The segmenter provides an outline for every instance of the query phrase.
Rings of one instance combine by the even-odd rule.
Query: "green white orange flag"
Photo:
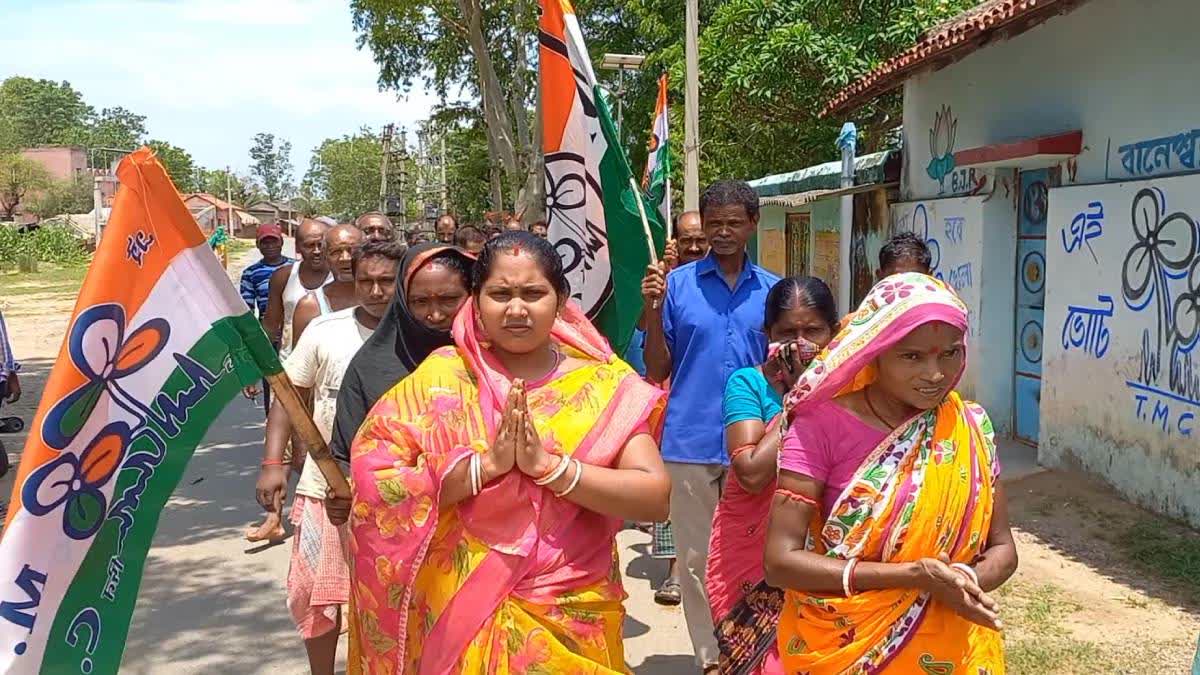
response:
[[[664,74],[660,77],[657,101],[651,134],[648,146],[648,153],[642,188],[646,195],[646,201],[658,211],[664,224],[671,223],[670,184],[670,173],[671,169],[667,94],[668,90],[668,76]]]
[[[108,224],[81,289],[58,359],[53,366],[18,470],[0,546],[0,673],[117,673],[148,550],[162,510],[206,430],[244,385],[282,369],[264,333],[232,284],[154,153],[144,147],[125,158],[116,171],[121,185]]]
[[[540,68],[546,191],[546,211],[550,239],[563,259],[573,296],[619,355],[625,352],[642,309],[640,283],[651,257],[645,229],[638,213],[639,190],[606,103],[601,96],[577,19],[569,0],[543,0],[540,27]],[[664,230],[656,209],[646,208],[653,245],[660,254],[664,243]]]

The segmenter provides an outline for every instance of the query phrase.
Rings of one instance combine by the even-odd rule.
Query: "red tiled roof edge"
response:
[[[887,61],[835,95],[820,112],[821,117],[853,107],[882,94],[900,85],[912,74],[940,57],[960,58],[983,46],[991,34],[1015,23],[1023,23],[1006,37],[1012,37],[1036,26],[1054,16],[1068,13],[1088,0],[989,0],[932,29],[911,48]]]

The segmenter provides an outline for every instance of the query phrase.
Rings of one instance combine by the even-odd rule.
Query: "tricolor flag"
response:
[[[108,224],[81,289],[57,362],[53,366],[18,470],[0,546],[0,673],[117,673],[145,562],[160,514],[199,442],[223,408],[261,373],[276,374],[282,369],[261,327],[238,294],[164,170],[149,149],[143,148],[126,157],[116,170],[121,184]]]
[[[670,173],[671,169],[667,94],[668,90],[668,76],[664,73],[659,80],[658,94],[652,130],[648,148],[647,162],[642,185],[648,203],[658,211],[664,224],[671,223],[670,184]]]
[[[569,0],[543,0],[540,27],[540,64],[546,185],[546,211],[550,239],[562,257],[574,298],[620,355],[625,351],[642,308],[640,283],[651,257],[645,229],[639,215],[640,191],[618,137],[607,106],[601,96],[575,14]],[[653,244],[660,254],[664,243],[664,230],[656,209],[646,208]]]

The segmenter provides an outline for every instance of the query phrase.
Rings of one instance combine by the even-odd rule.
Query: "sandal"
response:
[[[0,419],[0,433],[20,433],[24,428],[24,423],[22,419],[18,417],[4,417]]]
[[[669,606],[676,606],[681,604],[681,591],[679,583],[673,579],[668,578],[659,588],[655,593],[654,599],[657,604]]]

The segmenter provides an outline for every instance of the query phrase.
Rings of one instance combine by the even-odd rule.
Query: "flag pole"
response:
[[[658,265],[658,258],[640,191],[635,180],[631,173],[630,178],[630,185],[636,201],[640,218],[643,228],[645,236],[651,264]],[[659,305],[659,300],[655,299],[652,307],[657,310]]]
[[[310,459],[316,462],[318,468],[333,492],[333,496],[344,499],[352,498],[350,486],[345,475],[331,454],[327,445],[312,419],[311,415],[295,387],[284,371],[279,373],[265,376],[275,397],[288,413],[295,435]]]

